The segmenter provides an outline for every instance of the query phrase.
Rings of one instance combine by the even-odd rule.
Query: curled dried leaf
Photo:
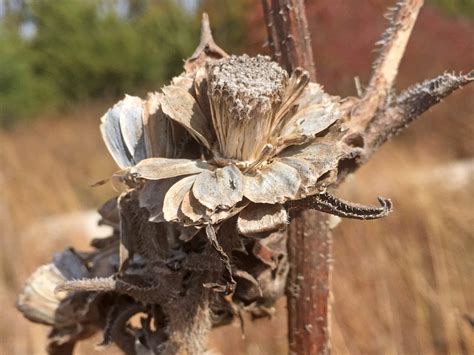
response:
[[[17,308],[31,321],[54,326],[61,326],[65,324],[75,324],[71,314],[59,314],[58,311],[62,302],[67,298],[67,294],[63,293],[56,293],[55,290],[58,286],[71,279],[86,277],[89,273],[83,262],[75,252],[68,250],[56,255],[53,262],[39,267],[27,280],[17,300]]]

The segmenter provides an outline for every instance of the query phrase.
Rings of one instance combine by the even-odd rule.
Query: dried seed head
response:
[[[231,56],[211,65],[209,69],[209,96],[214,99],[224,100],[229,111],[235,119],[250,119],[262,114],[271,109],[273,104],[281,102],[288,80],[288,73],[268,57],[259,55],[255,57],[250,57],[246,55],[240,56]]]
[[[229,57],[210,64],[208,68],[208,95],[210,103],[213,124],[215,129],[221,154],[226,158],[252,162],[258,159],[268,142],[275,123],[272,119],[281,106],[284,99],[289,80],[287,72],[266,56],[251,57],[247,55]]]

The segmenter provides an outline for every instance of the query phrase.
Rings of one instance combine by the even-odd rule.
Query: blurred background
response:
[[[53,253],[69,245],[86,249],[90,238],[108,233],[95,227],[97,217],[93,210],[115,193],[110,185],[91,189],[91,184],[110,175],[116,168],[99,136],[99,117],[125,93],[144,96],[148,90],[155,90],[181,72],[183,60],[191,55],[199,40],[199,21],[202,11],[208,11],[217,43],[230,53],[268,53],[262,9],[258,0],[36,0],[1,0],[0,5],[0,206],[0,354],[44,354],[46,327],[29,323],[14,308],[16,295],[28,275],[41,264],[49,261]],[[396,210],[386,219],[371,222],[343,221],[334,232],[332,332],[334,354],[474,354],[474,85],[463,89],[427,113],[403,134],[390,142],[365,166],[340,188],[340,196],[365,203],[374,203],[377,195],[393,198]],[[383,15],[393,0],[307,0],[307,15],[312,35],[318,78],[328,92],[342,96],[355,95],[354,76],[366,83],[370,73],[374,44],[386,25]],[[397,90],[446,71],[466,72],[474,67],[474,0],[426,0],[400,69]],[[283,354],[287,353],[285,300],[280,300],[274,319],[245,322],[245,339],[241,335],[238,323],[213,331],[211,342],[215,350],[224,354]],[[98,337],[79,345],[78,354],[95,354]],[[119,354],[110,347],[105,353]]]

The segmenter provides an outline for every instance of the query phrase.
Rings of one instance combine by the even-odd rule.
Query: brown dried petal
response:
[[[107,200],[98,210],[99,215],[100,213],[101,219],[100,223],[108,225],[115,227],[119,225],[120,219],[118,210],[117,205],[117,200],[118,198],[119,197],[115,196]]]
[[[308,72],[300,68],[296,68],[292,73],[285,92],[282,105],[276,115],[276,122],[280,122],[279,123],[278,127],[280,127],[281,121],[286,115],[295,102],[302,94],[309,83],[309,76]]]
[[[288,223],[288,217],[286,209],[281,204],[251,204],[240,213],[237,222],[237,228],[239,233],[246,236],[252,236],[259,233],[276,231],[285,227]]]
[[[200,160],[180,159],[154,158],[149,158],[142,161],[130,169],[130,173],[135,175],[139,178],[150,180],[158,180],[192,174],[196,174],[206,170],[210,167],[208,164]]]
[[[295,105],[297,105],[300,110],[311,105],[320,104],[327,99],[329,95],[325,93],[320,85],[316,83],[310,82],[305,89],[300,97],[295,101]]]
[[[67,280],[53,263],[40,266],[28,279],[25,286],[19,296],[17,304],[19,309],[26,317],[32,321],[44,324],[54,325],[55,314],[61,301],[65,298],[65,294],[55,294],[54,289]]]
[[[317,176],[318,177],[330,170],[337,168],[338,162],[346,153],[346,152],[341,144],[336,142],[325,142],[317,139],[313,142],[305,145],[289,147],[279,154],[279,158],[295,158],[304,160],[311,163]]]
[[[161,99],[162,95],[158,93],[153,93],[148,95],[148,99],[145,101],[144,108],[144,117],[145,141],[149,155],[148,157],[153,157],[174,158],[176,153],[175,141],[173,134],[173,123],[164,113],[161,109]]]
[[[315,186],[319,175],[317,174],[314,166],[308,161],[303,159],[299,159],[295,157],[284,157],[275,159],[296,169],[299,174],[301,179],[301,183],[300,190],[297,197],[302,197],[311,190],[311,188]]]
[[[193,223],[202,221],[207,214],[206,211],[206,207],[199,203],[199,202],[194,196],[191,189],[184,197],[180,207],[180,212],[188,219]]]
[[[301,183],[301,179],[296,169],[278,161],[274,161],[274,162],[258,171],[253,175],[244,175],[244,196],[254,203],[282,203],[289,199],[293,199],[297,194]]]
[[[306,107],[296,113],[283,127],[279,136],[279,140],[283,146],[290,144],[300,144],[314,138],[316,134],[324,130],[334,123],[341,115],[335,102],[326,102],[322,104],[314,104]]]
[[[193,194],[200,203],[213,211],[218,207],[223,208],[230,208],[243,199],[242,175],[239,169],[233,165],[222,168],[217,169],[214,171],[204,171],[197,177],[192,190]]]
[[[197,175],[193,175],[184,178],[180,180],[171,187],[168,191],[165,196],[163,208],[163,215],[166,221],[176,221],[180,219],[178,215],[180,206],[182,202],[185,195],[189,192],[192,187]]]
[[[56,255],[53,262],[39,267],[27,280],[17,300],[17,307],[27,318],[34,322],[56,326],[71,326],[76,321],[71,314],[59,314],[58,310],[61,303],[67,298],[67,294],[63,293],[55,293],[56,287],[73,278],[82,278],[88,276],[88,272],[81,259],[72,250],[67,250]]]
[[[205,116],[202,112],[198,104],[192,95],[184,89],[178,86],[168,86],[163,88],[162,109],[164,113],[187,129],[190,134],[203,145],[210,150],[213,139],[212,138],[212,132],[209,126],[209,123]]]

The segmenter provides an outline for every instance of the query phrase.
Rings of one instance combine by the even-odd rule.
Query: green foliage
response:
[[[30,116],[48,108],[62,106],[83,100],[107,97],[118,97],[124,94],[142,94],[144,89],[157,89],[161,83],[180,72],[184,58],[191,54],[198,40],[198,27],[196,21],[173,1],[141,2],[143,6],[132,6],[128,12],[117,11],[117,1],[70,0],[66,1],[38,0],[25,3],[24,14],[18,17],[28,18],[36,25],[36,32],[31,39],[19,35],[18,27],[13,29],[8,18],[3,19],[0,42],[0,117],[2,125]],[[10,29],[5,28],[8,22]]]
[[[0,126],[4,126],[12,124],[17,117],[29,117],[37,113],[47,106],[52,105],[55,101],[55,89],[51,82],[38,77],[35,73],[29,56],[30,50],[23,45],[24,44],[18,36],[9,34],[4,31],[0,31]]]

